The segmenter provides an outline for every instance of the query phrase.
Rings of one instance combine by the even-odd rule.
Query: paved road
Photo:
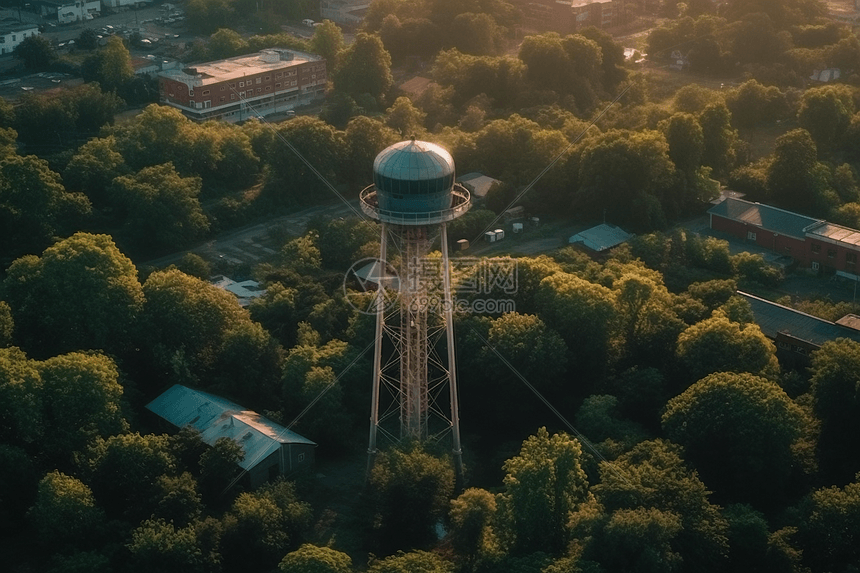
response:
[[[193,248],[141,263],[142,266],[161,268],[177,263],[186,253],[193,252],[214,264],[224,266],[254,265],[270,258],[277,253],[287,237],[296,237],[305,233],[309,220],[322,216],[331,218],[348,217],[358,212],[358,200],[351,200],[348,205],[340,202],[333,204],[311,207],[289,215],[280,216],[226,232]]]

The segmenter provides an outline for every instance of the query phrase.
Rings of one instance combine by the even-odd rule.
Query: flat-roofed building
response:
[[[202,121],[213,119],[235,122],[289,110],[323,96],[327,82],[326,62],[322,57],[289,49],[271,48],[257,53],[170,70],[159,72],[160,102],[178,108],[191,120]]]

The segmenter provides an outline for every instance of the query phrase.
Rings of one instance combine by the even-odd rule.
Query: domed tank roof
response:
[[[454,161],[449,152],[440,146],[432,143],[414,140],[395,143],[378,154],[374,162],[373,170],[375,175],[380,175],[385,178],[403,181],[421,181],[448,177],[453,175],[455,171]]]

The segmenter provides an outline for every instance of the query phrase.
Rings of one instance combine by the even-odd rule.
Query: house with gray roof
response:
[[[756,322],[764,335],[775,343],[780,360],[798,364],[807,365],[811,354],[826,342],[840,338],[846,338],[860,342],[860,331],[842,324],[831,322],[738,290],[737,294],[742,297],[749,303]]]
[[[190,426],[199,431],[203,442],[211,446],[220,438],[225,437],[233,440],[242,447],[244,458],[238,465],[247,472],[247,479],[251,488],[255,488],[280,475],[288,475],[313,466],[316,443],[260,415],[224,398],[176,384],[148,404],[146,408],[177,429]]]

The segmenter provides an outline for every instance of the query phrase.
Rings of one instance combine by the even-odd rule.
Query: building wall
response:
[[[813,236],[807,236],[807,266],[821,272],[832,273],[839,271],[858,276],[858,263],[860,263],[860,248],[834,243]]]
[[[281,475],[289,476],[301,471],[312,468],[314,464],[315,447],[307,444],[283,444],[279,451],[274,452],[258,463],[248,472],[248,480],[251,488],[255,489]]]
[[[852,275],[860,275],[860,247],[836,243],[810,233],[803,239],[778,234],[755,225],[732,220],[711,214],[711,228],[750,242],[781,255],[791,256],[802,267],[825,273],[843,272]]]
[[[12,53],[15,47],[19,45],[25,38],[30,36],[39,35],[38,27],[34,26],[33,28],[4,32],[0,32],[0,55]]]
[[[284,60],[285,67],[247,75],[243,77],[209,83],[205,85],[191,85],[170,77],[159,76],[160,101],[183,110],[190,118],[198,120],[219,119],[230,121],[240,121],[254,115],[264,115],[292,108],[305,98],[318,96],[325,88],[327,78],[325,60],[293,63]]]
[[[808,266],[806,254],[808,250],[805,240],[779,234],[754,225],[725,218],[711,214],[711,229],[727,233],[737,238],[751,242],[761,247],[782,255],[791,256],[803,266]]]
[[[77,0],[73,2],[68,2],[57,7],[56,13],[58,22],[62,24],[68,24],[73,22],[86,20],[87,14],[96,14],[101,12],[101,0]]]

